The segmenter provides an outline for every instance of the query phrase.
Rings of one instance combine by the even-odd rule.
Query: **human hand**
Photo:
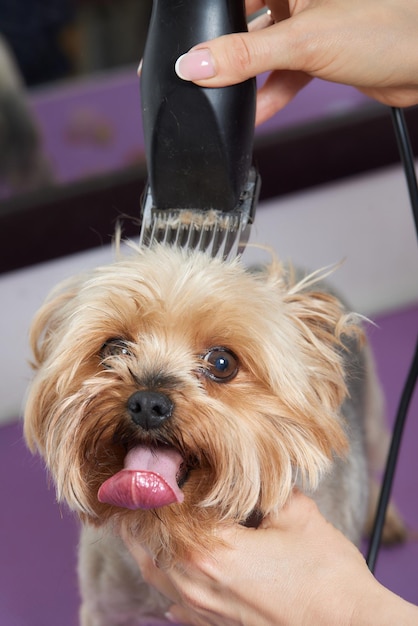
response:
[[[411,0],[270,0],[269,5],[274,24],[267,15],[257,19],[250,26],[250,32],[228,35],[199,44],[177,61],[176,69],[180,77],[206,87],[220,87],[236,83],[265,72],[271,72],[258,94],[256,124],[261,123],[285,106],[313,76],[330,81],[354,86],[367,95],[388,105],[405,107],[418,103],[418,1]],[[249,15],[267,5],[263,0],[246,0],[246,7]]]
[[[174,603],[170,610],[170,619],[184,624],[222,626],[327,626],[362,625],[372,623],[391,625],[402,622],[405,626],[417,623],[417,609],[383,588],[370,573],[360,552],[337,530],[323,518],[314,502],[300,493],[295,493],[284,509],[273,518],[266,519],[258,530],[235,525],[220,529],[219,536],[226,544],[215,549],[211,555],[192,554],[185,562],[179,563],[169,570],[164,570],[163,563],[156,567],[151,556],[141,547],[128,540],[127,544],[141,569],[146,581],[156,587]]]

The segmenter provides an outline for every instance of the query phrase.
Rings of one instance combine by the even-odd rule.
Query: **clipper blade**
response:
[[[260,183],[258,174],[255,169],[251,167],[246,185],[241,195],[237,208],[227,212],[212,208],[195,210],[191,208],[160,209],[154,205],[149,185],[146,191],[141,229],[139,242],[141,247],[150,247],[157,242],[186,249],[204,252],[215,258],[226,259],[234,257],[242,253],[248,240],[258,198]]]

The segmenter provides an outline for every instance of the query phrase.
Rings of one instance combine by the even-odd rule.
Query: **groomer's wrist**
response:
[[[375,584],[366,589],[359,598],[354,608],[349,626],[400,626],[417,626],[418,622],[418,608],[403,599],[383,586],[376,580]]]
[[[325,593],[314,595],[314,599],[303,622],[312,626],[319,624],[323,626],[399,626],[400,622],[396,618],[396,611],[399,598],[381,585],[369,571],[364,561],[360,569],[357,562],[355,567],[349,562],[345,570],[345,575],[336,577],[339,582],[329,580]]]

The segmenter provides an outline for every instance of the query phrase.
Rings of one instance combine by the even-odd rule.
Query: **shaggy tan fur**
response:
[[[33,321],[31,339],[36,373],[29,395],[25,418],[25,436],[31,449],[40,451],[55,481],[58,500],[67,502],[86,525],[82,556],[81,578],[84,589],[83,626],[112,626],[136,623],[133,615],[149,615],[157,610],[146,605],[143,592],[132,603],[132,588],[140,588],[137,575],[113,532],[122,524],[139,540],[145,542],[156,556],[163,550],[166,561],[178,559],[191,549],[209,550],[215,540],[213,530],[219,522],[234,520],[244,523],[255,513],[263,518],[284,505],[295,485],[316,494],[323,512],[352,539],[358,542],[367,508],[367,465],[364,439],[365,407],[381,406],[375,376],[365,364],[370,357],[357,321],[336,297],[317,283],[317,278],[298,280],[276,260],[260,272],[247,272],[239,260],[226,263],[206,256],[157,246],[150,250],[136,250],[127,257],[66,282],[55,290]],[[123,468],[126,446],[117,434],[122,432],[150,446],[162,440],[180,451],[188,470],[183,502],[153,510],[130,510],[100,503],[96,495],[102,483]],[[127,410],[127,400],[137,389],[154,388],[170,397],[175,408],[171,418],[155,431],[133,430]],[[229,382],[219,383],[206,376],[203,357],[214,345],[231,349],[238,359],[238,372]],[[123,341],[126,351],[103,358],[102,347],[112,337]],[[119,596],[102,581],[119,569],[120,580]],[[381,415],[374,415],[377,431],[383,430]],[[122,556],[116,566],[114,552]]]

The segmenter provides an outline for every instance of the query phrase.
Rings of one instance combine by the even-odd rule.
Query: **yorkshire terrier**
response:
[[[31,337],[36,373],[29,394],[25,417],[25,437],[31,449],[40,451],[55,482],[58,501],[65,501],[83,520],[79,567],[82,597],[81,626],[134,626],[163,616],[168,604],[148,587],[119,537],[121,529],[169,564],[195,550],[209,551],[217,540],[214,529],[222,523],[258,524],[281,509],[295,486],[313,495],[324,515],[358,545],[367,517],[370,482],[383,463],[388,439],[382,415],[382,398],[371,355],[359,321],[325,285],[318,274],[301,277],[274,258],[269,265],[250,272],[239,259],[225,262],[197,253],[157,245],[150,249],[138,249],[113,263],[67,281],[53,292],[34,320]],[[392,510],[388,539],[403,538],[403,524]]]

